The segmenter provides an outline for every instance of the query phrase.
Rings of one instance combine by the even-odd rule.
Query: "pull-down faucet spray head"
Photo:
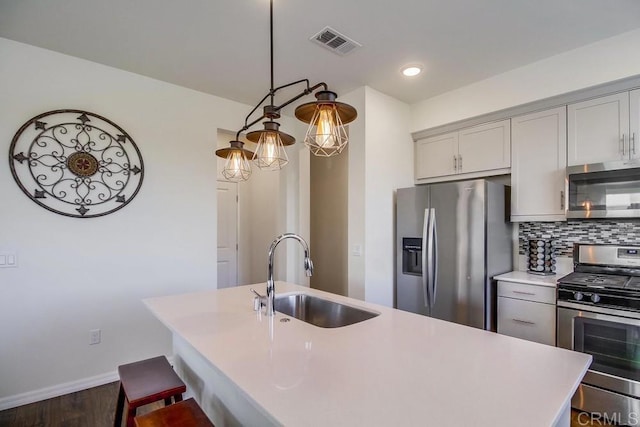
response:
[[[307,242],[299,235],[292,233],[285,233],[274,240],[271,245],[268,254],[268,268],[267,291],[267,309],[266,314],[272,317],[275,313],[274,307],[275,303],[275,284],[273,276],[274,270],[274,257],[276,248],[280,242],[286,239],[293,239],[299,242],[303,249],[304,253],[304,264],[305,272],[308,277],[313,275],[313,264],[310,258],[310,252]]]
[[[313,276],[314,268],[313,262],[312,261],[309,255],[309,250],[305,251],[304,265],[305,271],[306,276],[309,277]]]

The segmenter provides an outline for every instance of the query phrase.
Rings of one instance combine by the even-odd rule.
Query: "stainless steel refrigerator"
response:
[[[495,283],[491,280],[494,275],[512,270],[512,230],[506,210],[507,189],[504,185],[484,180],[473,180],[460,182],[424,185],[398,190],[396,210],[397,267],[396,280],[396,308],[466,325],[495,331]]]

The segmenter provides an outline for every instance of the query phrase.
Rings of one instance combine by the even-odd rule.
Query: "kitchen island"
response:
[[[569,426],[569,402],[591,362],[591,356],[488,332],[282,282],[276,282],[277,295],[301,292],[381,313],[372,319],[340,328],[321,328],[278,313],[273,319],[253,310],[253,295],[249,288],[264,292],[264,284],[148,299],[144,303],[173,334],[174,366],[188,386],[188,394],[195,398],[217,427],[228,425],[347,426],[386,426],[390,425],[520,427]]]

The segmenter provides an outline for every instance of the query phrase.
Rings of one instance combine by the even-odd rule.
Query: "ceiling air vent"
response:
[[[336,53],[340,55],[345,55],[351,52],[355,49],[362,46],[361,44],[355,41],[327,26],[311,38],[309,39]]]

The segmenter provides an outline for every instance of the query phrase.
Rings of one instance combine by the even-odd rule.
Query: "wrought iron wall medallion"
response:
[[[103,216],[121,209],[137,195],[143,181],[144,169],[141,153],[131,137],[115,123],[96,114],[78,110],[55,110],[38,115],[24,124],[15,135],[10,146],[9,159],[12,174],[18,185],[29,198],[41,206],[53,212],[72,217],[85,218]]]

